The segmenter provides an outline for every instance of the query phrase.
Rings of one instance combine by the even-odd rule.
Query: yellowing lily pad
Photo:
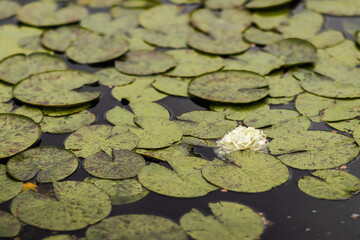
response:
[[[21,228],[21,224],[19,220],[15,217],[9,213],[2,211],[0,211],[0,237],[15,237],[19,233]],[[0,6],[1,8],[1,3]]]
[[[358,125],[360,124],[360,120],[359,118],[355,118],[355,119],[341,121],[335,122],[327,122],[327,124],[334,128],[344,132],[353,133],[353,132]]]
[[[262,129],[267,136],[267,137],[274,138],[280,137],[291,134],[302,132],[304,132],[310,128],[311,123],[309,118],[305,116],[304,116],[293,119],[290,119],[278,122],[274,125],[270,127]]]
[[[253,20],[256,25],[260,28],[264,30],[270,30],[274,29],[279,26],[280,26],[283,21],[287,20],[288,17],[290,13],[290,9],[287,7],[282,7],[284,8],[279,8],[267,10],[257,11],[253,13]]]
[[[104,69],[96,72],[95,74],[98,78],[101,85],[112,86],[120,86],[129,84],[133,82],[136,78],[136,77],[124,74],[118,71],[114,68],[107,68],[109,69]]]
[[[13,96],[12,91],[12,85],[0,82],[0,102],[6,102],[12,99]]]
[[[206,0],[205,2],[205,6],[210,9],[218,9],[233,8],[240,7],[244,2],[245,4],[246,0]]]
[[[190,80],[189,78],[177,78],[162,76],[157,76],[155,82],[152,83],[152,86],[156,89],[167,94],[172,95],[178,96],[187,97],[189,96],[188,91],[188,87]]]
[[[91,104],[88,103],[84,104],[72,107],[55,108],[47,107],[41,108],[41,110],[44,116],[51,116],[51,117],[71,115],[72,114],[80,112],[91,106],[89,105]]]
[[[259,9],[272,7],[276,7],[282,5],[287,4],[291,2],[291,0],[252,0],[245,5],[246,8],[255,9]]]
[[[353,136],[357,144],[360,145],[360,125],[359,125],[356,127],[355,128],[353,132]]]
[[[23,187],[23,183],[19,181],[17,181],[12,178],[7,174],[6,167],[5,165],[1,164],[0,167],[0,203],[2,203],[11,199],[17,195],[22,191]],[[0,229],[4,225],[0,224]]]
[[[17,10],[22,6],[20,4],[14,1],[10,1],[4,0],[5,1],[0,1],[0,20],[2,20],[10,17],[16,14]]]
[[[123,108],[119,106],[115,106],[115,107],[106,112],[105,117],[106,115],[106,120],[113,124],[114,125],[120,125],[127,124],[136,127],[134,120],[135,115],[130,111]]]
[[[12,111],[12,113],[23,115],[28,117],[35,121],[35,122],[39,123],[42,121],[43,117],[43,115],[40,109],[26,105],[22,105],[24,106],[19,107]]]
[[[45,147],[39,147],[30,149],[23,152],[11,158],[7,163],[7,170],[10,175],[16,179],[25,182],[36,176],[36,181],[44,183],[45,182],[52,182],[64,179],[74,173],[78,167],[79,162],[76,156],[71,152],[67,150],[50,146]]]

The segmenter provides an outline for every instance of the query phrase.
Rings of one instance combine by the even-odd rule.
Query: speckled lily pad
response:
[[[12,85],[5,83],[0,82],[0,102],[6,102],[10,100],[13,96],[12,91]]]
[[[107,68],[109,69],[104,69],[96,72],[95,74],[98,78],[101,85],[112,86],[120,86],[129,84],[133,82],[136,78],[136,77],[124,74],[118,71],[114,68]]]
[[[180,223],[183,228],[193,239],[200,240],[215,240],[219,239],[236,240],[240,239],[245,240],[250,240],[258,238],[262,234],[264,227],[263,219],[259,214],[247,206],[236,203],[223,201],[215,203],[208,203],[213,215],[206,216],[197,209],[193,209],[181,217]]]
[[[212,191],[215,191],[217,188],[206,181],[201,174],[201,169],[207,162],[206,160],[194,157],[173,157],[167,160],[173,170],[154,163],[148,165],[142,169],[138,176],[140,183],[150,190],[163,195],[174,197],[180,197],[187,198],[203,196]]]
[[[255,9],[260,9],[265,8],[276,7],[282,5],[287,4],[292,1],[290,0],[252,0],[245,5],[246,8]]]
[[[304,116],[293,119],[290,119],[278,122],[278,123],[270,127],[262,129],[267,136],[271,138],[282,137],[282,136],[291,134],[303,132],[309,129],[311,123],[309,118],[305,116]]]
[[[262,76],[252,72],[242,71],[220,71],[222,72],[209,73],[194,79],[189,85],[189,93],[198,97],[211,101],[229,103],[247,103],[257,101],[267,96],[270,89],[267,88],[268,82]]]
[[[10,113],[14,106],[13,103],[0,103],[0,112],[3,113]]]
[[[80,112],[90,107],[90,103],[85,103],[87,104],[84,104],[72,107],[57,108],[53,108],[49,107],[41,108],[41,110],[44,116],[50,116],[54,117],[58,116],[64,116],[69,115]]]
[[[359,125],[356,127],[355,128],[353,132],[353,136],[357,144],[360,145],[360,125]]]
[[[0,1],[0,20],[2,20],[10,17],[16,14],[17,10],[22,6],[20,4],[14,1],[9,1],[3,0],[5,1]]]
[[[10,200],[21,192],[23,187],[23,183],[19,181],[17,181],[7,175],[6,165],[1,164],[0,167],[0,203]]]
[[[114,149],[112,152],[113,157],[109,156],[108,154],[103,151],[98,152],[89,156],[85,158],[84,165],[85,170],[92,175],[99,178],[110,179],[124,179],[128,178],[135,177],[145,165],[146,163],[144,159],[141,155],[135,153],[129,150],[122,149],[116,150]]]
[[[174,157],[186,157],[190,156],[190,146],[186,144],[180,143],[178,142],[169,147],[165,148],[157,149],[136,149],[135,152],[145,156],[148,157],[154,158],[158,160],[165,161]]]
[[[97,82],[98,80],[94,75],[84,72],[73,70],[65,70],[63,71],[57,71],[42,73],[31,76],[17,84],[13,89],[14,97],[23,102],[34,105],[54,107],[61,107],[78,105],[95,100],[101,95],[97,92],[78,92],[73,90],[81,87],[86,84],[91,84]]]
[[[256,102],[251,104],[241,105],[231,105],[213,104],[209,106],[211,110],[224,113],[226,118],[232,120],[243,120],[249,115],[255,112],[263,110],[270,110],[270,107],[263,101],[259,102]]]
[[[43,117],[43,115],[40,109],[26,105],[22,105],[24,106],[21,106],[12,111],[12,113],[18,114],[26,116],[30,118],[36,122],[39,123],[42,121]]]
[[[29,118],[25,116],[16,114],[0,114],[0,127],[1,131],[0,138],[0,158],[4,158],[12,156],[28,148],[36,142],[40,136],[41,132],[40,125]]]
[[[16,179],[25,182],[36,176],[36,181],[41,182],[52,182],[56,181],[61,180],[69,176],[78,168],[79,162],[76,156],[71,152],[67,150],[55,147],[48,146],[46,147],[39,147],[30,149],[23,152],[11,158],[7,163],[7,169],[8,173]]]
[[[360,15],[360,1],[346,0],[307,0],[305,2],[307,8],[324,14],[340,16],[356,16]]]
[[[299,94],[300,93],[304,91],[301,87],[300,82],[294,77],[293,76],[293,71],[289,71],[285,73],[281,71],[276,72],[266,77],[269,83],[270,93],[269,91],[269,96],[274,97],[292,97]]]
[[[115,106],[115,107],[106,112],[105,117],[106,115],[106,120],[108,121],[114,125],[121,125],[125,124],[130,125],[136,127],[134,120],[135,115],[130,111],[123,108],[119,106]]]
[[[87,9],[81,6],[72,5],[59,9],[57,3],[53,2],[33,2],[26,5],[19,9],[17,13],[17,19],[22,22],[31,25],[41,27],[45,27],[61,25],[68,24],[80,21],[82,18],[86,17],[88,13]]]
[[[78,239],[75,235],[71,235],[61,234],[59,235],[55,235],[46,237],[41,239],[42,240],[78,240]]]
[[[205,6],[210,9],[220,9],[231,8],[240,7],[244,2],[245,4],[246,0],[206,0],[205,2]]]
[[[272,44],[282,39],[283,39],[283,35],[274,31],[268,31],[259,29],[255,27],[249,27],[244,33],[244,37],[248,42],[261,45],[265,45]]]
[[[268,10],[256,11],[253,14],[253,20],[256,25],[261,29],[266,30],[270,30],[274,29],[280,25],[283,21],[287,20],[288,17],[290,13],[290,11],[289,7],[285,7],[281,8],[277,8]]]
[[[342,42],[342,43],[335,46],[324,49],[327,54],[333,58],[346,64],[352,67],[356,67],[360,62],[359,60],[360,58],[360,52],[357,45],[354,41],[348,40],[346,40]]]
[[[74,181],[67,181],[63,182],[53,182],[56,199],[46,195],[38,193],[32,191],[28,191],[17,196],[13,201],[11,207],[11,212],[22,221],[28,224],[39,228],[60,231],[68,231],[80,229],[97,222],[106,217],[111,212],[111,203],[109,197],[100,189],[89,183]]]
[[[2,211],[0,211],[0,237],[15,237],[19,233],[21,228],[21,224],[18,219],[9,213]],[[0,6],[1,8],[1,3]]]
[[[355,176],[344,171],[336,170],[323,170],[310,173],[314,176],[306,176],[298,181],[298,185],[300,189],[307,194],[313,197],[322,199],[337,200],[347,199],[351,197],[355,194],[360,190],[360,179]]]
[[[328,108],[323,111],[322,120],[325,121],[336,121],[352,119],[358,116],[360,116],[360,100],[356,99],[354,100],[339,100],[332,106]]]
[[[136,239],[159,240],[166,240],[170,239],[175,240],[186,240],[187,238],[185,233],[179,225],[168,219],[162,217],[151,215],[140,215],[132,214],[130,215],[123,215],[111,217],[106,219],[99,223],[88,228],[86,232],[86,239],[91,240],[106,239],[110,238],[119,239]]]
[[[177,78],[162,76],[157,76],[155,82],[152,83],[152,86],[156,89],[167,94],[172,95],[178,96],[187,97],[189,96],[188,91],[188,87],[190,80],[189,78]]]

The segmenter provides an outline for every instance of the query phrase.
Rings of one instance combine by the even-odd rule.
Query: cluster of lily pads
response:
[[[15,237],[21,229],[20,222],[44,229],[59,231],[77,230],[88,227],[85,239],[187,239],[188,234],[194,239],[255,239],[262,234],[265,225],[262,216],[247,206],[230,202],[209,203],[212,215],[204,216],[197,208],[182,216],[179,224],[160,216],[133,214],[116,216],[107,218],[113,206],[137,201],[145,197],[150,191],[171,197],[186,198],[200,197],[220,188],[237,192],[255,193],[267,191],[284,183],[289,179],[289,167],[304,170],[317,170],[297,181],[299,188],[308,195],[323,199],[348,199],[360,190],[360,179],[338,168],[358,157],[360,149],[360,72],[359,65],[360,22],[349,19],[344,22],[345,29],[354,36],[355,41],[346,39],[342,33],[333,29],[324,29],[324,14],[344,16],[360,16],[360,2],[348,0],[306,0],[304,8],[294,12],[291,8],[292,0],[172,0],[173,4],[162,4],[155,0],[78,0],[77,4],[69,2],[38,1],[21,6],[14,1],[2,0],[0,4],[0,20],[15,15],[21,25],[0,25],[0,160],[0,203],[11,200],[11,214],[0,210],[0,237]],[[193,153],[193,146],[216,147],[216,141],[239,124],[262,129],[271,140],[267,153],[247,150],[231,152],[223,159],[206,160]],[[171,117],[168,109],[156,102],[170,95],[199,98],[209,103],[208,111],[193,111]],[[83,86],[99,84],[110,87],[112,96],[119,101],[119,105],[108,111],[105,116],[109,124],[91,124],[97,119],[90,109],[101,100],[101,93],[80,90]],[[70,60],[82,64],[113,63],[114,67],[102,69],[93,74],[68,68],[66,62],[54,53],[62,53]],[[32,147],[41,137],[42,132],[57,134],[70,133],[62,148],[51,146]],[[53,184],[53,191],[44,193],[24,189],[24,183],[30,181]],[[83,182],[65,180],[81,166],[92,176]],[[309,130],[311,122],[323,122],[342,132]],[[289,110],[275,105],[295,102],[295,109]],[[69,235],[57,235],[45,239],[78,239]],[[89,14],[88,7],[110,10]],[[126,108],[120,103],[125,99],[130,103]]]

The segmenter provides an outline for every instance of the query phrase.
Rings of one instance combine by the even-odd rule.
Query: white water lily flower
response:
[[[249,127],[239,126],[227,134],[225,134],[223,138],[217,141],[217,148],[216,152],[220,157],[224,157],[227,154],[237,150],[244,150],[249,149],[255,151],[261,151],[265,149],[268,143],[266,138],[266,134],[264,134],[262,130],[256,129],[253,127]]]

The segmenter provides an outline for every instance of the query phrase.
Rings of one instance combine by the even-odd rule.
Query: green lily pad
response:
[[[322,170],[311,173],[314,176],[306,176],[298,181],[298,185],[300,190],[313,197],[323,199],[336,200],[347,199],[351,197],[357,193],[360,189],[360,179],[353,175],[343,171],[337,170]]]
[[[270,30],[274,29],[279,26],[280,26],[283,21],[287,20],[288,17],[290,13],[290,9],[288,7],[284,7],[282,8],[278,8],[269,10],[255,11],[253,14],[253,22],[261,29],[266,30]]]
[[[210,140],[202,139],[190,136],[183,136],[183,137],[180,142],[183,143],[194,146],[210,147],[215,148],[216,146],[216,141],[214,140]]]
[[[0,103],[0,112],[3,113],[10,113],[14,106],[13,107],[13,103]]]
[[[220,112],[224,113],[226,118],[232,120],[239,120],[237,121],[243,120],[249,115],[255,112],[263,110],[270,110],[270,107],[265,102],[261,101],[262,102],[257,102],[249,104],[243,105],[227,105],[211,104],[209,108],[213,111]]]
[[[202,169],[202,173],[205,179],[211,183],[225,189],[238,192],[263,192],[280,185],[286,182],[289,177],[289,169],[274,157],[268,154],[256,152],[249,150],[246,151],[235,151],[226,156],[229,161],[230,162],[217,159],[207,163]]]
[[[80,112],[90,107],[91,106],[88,102],[87,104],[84,104],[72,107],[57,108],[53,108],[49,107],[41,108],[41,110],[44,116],[47,116],[56,117],[69,115]]]
[[[128,33],[127,31],[126,38],[126,40],[129,42],[131,51],[150,51],[155,50],[155,47],[151,45],[150,45],[143,40],[148,30],[141,28],[137,28],[133,29],[130,29]]]
[[[96,186],[102,189],[110,198],[112,205],[120,205],[135,202],[145,197],[149,192],[149,191],[142,186],[136,179],[111,180],[103,179],[92,178],[85,181],[93,183]]]
[[[159,104],[150,102],[135,102],[129,104],[135,116],[140,117],[155,117],[159,118],[168,119],[170,118],[170,114],[168,110],[166,108]]]
[[[111,93],[113,97],[120,101],[123,99],[125,99],[132,103],[137,102],[150,102],[159,100],[167,96],[166,94],[160,92],[153,88],[151,84],[155,81],[155,79],[151,77],[142,77],[144,78],[139,78],[130,84],[123,86],[118,86],[113,89]]]
[[[359,153],[359,149],[354,142],[354,139],[336,133],[320,131],[307,131],[299,133],[293,133],[276,138],[270,142],[269,147],[271,154],[281,155],[277,157],[285,164],[293,168],[313,170],[325,169],[337,167],[347,163],[355,158]]]
[[[344,132],[353,133],[353,132],[355,129],[360,123],[360,119],[356,118],[354,119],[341,121],[335,122],[327,122],[327,124],[334,128]]]
[[[183,134],[180,128],[177,123],[166,119],[151,117],[137,117],[134,119],[135,123],[141,128],[130,128],[130,131],[138,136],[139,140],[140,140],[137,148],[151,148],[149,149],[167,147],[180,140]]]
[[[41,126],[42,132],[55,133],[66,133],[75,131],[83,127],[88,126],[96,120],[96,115],[86,110],[85,110],[78,113],[76,113],[66,116],[53,117],[49,116],[44,116],[44,117],[40,124]]]
[[[2,164],[0,166],[0,203],[2,203],[9,200],[13,198],[21,192],[23,188],[23,183],[15,180],[14,179],[9,177],[7,174],[6,166]],[[3,226],[2,223],[0,226]]]
[[[142,169],[138,176],[140,183],[145,187],[150,190],[163,195],[174,197],[190,198],[203,196],[212,191],[215,191],[217,188],[206,181],[201,174],[201,170],[207,161],[203,159],[195,157],[173,157],[167,160],[173,170],[154,163],[148,165]]]
[[[244,70],[253,72],[257,73],[261,75],[266,75],[275,69],[280,68],[284,63],[284,61],[278,58],[271,54],[262,51],[258,51],[248,50],[244,54],[232,56],[232,58],[225,59],[225,66],[223,70]]]
[[[104,69],[96,72],[95,74],[98,78],[101,85],[110,86],[121,86],[129,84],[135,81],[136,77],[124,74],[118,71],[114,68],[107,68],[109,69]]]
[[[98,13],[92,14],[82,19],[79,25],[84,28],[92,31],[102,35],[120,35],[124,33],[130,29],[134,28],[138,25],[137,16],[130,14],[124,15],[114,18],[108,13],[102,12]]]
[[[14,55],[4,59],[0,63],[0,78],[1,80],[10,84],[15,84],[31,75],[49,71],[58,70],[63,70],[67,69],[66,63],[59,57],[50,55],[46,53],[34,53],[28,56],[21,54]]]
[[[216,203],[208,203],[213,215],[206,216],[197,209],[193,209],[181,217],[180,222],[182,227],[193,239],[200,240],[215,240],[219,239],[236,240],[240,239],[247,240],[257,239],[262,233],[264,229],[264,225],[263,220],[259,213],[246,206],[237,203],[220,201]]]
[[[267,137],[274,138],[280,137],[291,134],[303,132],[309,129],[311,123],[309,118],[305,116],[303,116],[297,118],[278,122],[278,123],[270,127],[262,129],[267,136]]]
[[[180,143],[179,142],[174,144],[169,147],[160,149],[136,149],[135,152],[145,156],[148,157],[154,158],[158,160],[165,161],[174,157],[186,157],[190,156],[190,146],[186,144]]]
[[[102,150],[106,152],[109,155],[111,155],[113,149],[117,150],[124,149],[133,150],[138,144],[139,140],[137,136],[129,131],[126,127],[122,126],[117,127],[113,127],[108,125],[94,125],[90,126],[84,127],[73,133],[66,139],[65,144],[66,148],[73,151],[78,157],[87,157]]]
[[[213,139],[222,137],[223,135],[237,127],[237,121],[226,120],[224,114],[219,112],[205,111],[192,111],[183,114],[177,117],[181,121],[177,121],[177,122],[181,129],[184,135],[188,135],[199,138],[204,139]]]
[[[307,8],[317,12],[330,15],[341,16],[356,16],[360,15],[360,2],[351,0],[306,0],[305,3]]]
[[[111,36],[102,36],[95,34],[87,34],[85,35],[79,35],[77,39],[73,42],[70,47],[66,49],[66,55],[71,59],[77,62],[85,64],[91,64],[103,62],[111,60],[121,56],[126,53],[129,49],[129,43],[121,37]]]
[[[170,56],[161,52],[153,51],[138,51],[136,52],[130,52],[126,54],[124,58],[120,61],[115,61],[115,68],[119,71],[127,74],[134,75],[149,75],[166,72],[177,65],[176,61]]]
[[[189,46],[193,48],[202,52],[219,55],[237,54],[245,51],[251,46],[243,40],[242,35],[238,33],[234,34],[227,34],[225,30],[223,35],[218,34],[217,36],[208,36],[202,33],[194,33],[190,35],[187,42]]]
[[[87,9],[81,6],[73,5],[67,6],[58,10],[58,4],[54,2],[33,2],[23,6],[17,13],[17,19],[22,22],[26,24],[35,26],[40,27],[47,27],[68,24],[77,22],[86,17],[88,13]]]
[[[121,2],[118,5],[121,7],[131,9],[139,9],[143,8],[145,9],[153,7],[160,4],[158,0],[153,0],[147,1],[149,0],[126,0]]]
[[[2,211],[0,211],[0,237],[15,237],[19,233],[21,228],[21,224],[17,218],[16,218],[12,215],[6,212]],[[1,3],[0,6],[1,8]]]
[[[360,19],[358,18],[344,18],[342,21],[342,25],[345,31],[350,34],[353,35],[359,30]]]
[[[110,179],[124,179],[128,178],[135,177],[145,165],[146,163],[144,159],[141,155],[135,153],[129,150],[124,149],[116,150],[114,149],[112,152],[113,158],[103,151],[98,152],[87,157],[85,159],[83,164],[86,171],[92,175],[99,178]]]
[[[59,234],[61,235],[56,235],[43,238],[40,240],[77,240],[79,239],[75,236],[73,235]]]
[[[275,7],[287,4],[291,2],[293,0],[252,0],[245,5],[246,8],[255,9],[259,9],[266,8]]]
[[[297,95],[303,92],[303,89],[301,88],[300,81],[299,81],[294,77],[293,76],[293,72],[295,72],[291,70],[285,73],[284,74],[281,70],[266,77],[267,81],[268,79],[270,91],[269,94],[272,97],[292,97]]]
[[[355,128],[353,132],[353,136],[357,144],[360,145],[360,125],[359,125],[356,127]]]
[[[135,123],[134,122],[135,115],[131,112],[119,106],[115,106],[115,107],[106,112],[105,116],[107,121],[108,121],[114,125],[121,125],[125,124],[130,125],[136,127]]]
[[[155,82],[152,83],[152,86],[159,91],[166,93],[166,94],[178,96],[187,97],[189,96],[188,91],[188,87],[190,80],[189,78],[178,78],[162,76],[157,76]]]
[[[195,78],[189,85],[188,91],[191,94],[204,99],[217,102],[232,103],[248,103],[257,101],[267,96],[269,92],[268,83],[264,77],[253,72],[241,71],[220,71],[222,72],[211,73]]]
[[[316,61],[317,57],[317,51],[315,47],[309,42],[305,40],[294,38],[288,38],[276,42],[266,46],[264,49],[270,53],[280,58],[285,61],[286,66],[290,66],[308,63],[312,63]]]
[[[16,14],[17,10],[22,6],[20,4],[14,1],[9,1],[3,0],[5,1],[0,1],[0,20],[6,19]]]
[[[280,97],[276,98],[268,97],[264,99],[267,104],[287,104],[293,100],[294,100],[294,97]]]
[[[11,212],[22,221],[28,224],[39,228],[57,231],[70,231],[84,228],[101,220],[107,216],[111,210],[111,203],[109,198],[101,189],[96,187],[92,184],[78,181],[67,181],[63,182],[53,182],[56,199],[46,195],[38,193],[32,191],[28,191],[19,195],[12,201]]]
[[[63,149],[55,147],[49,146],[44,147],[39,147],[30,149],[23,152],[11,158],[7,163],[7,170],[10,175],[16,179],[25,182],[36,176],[36,181],[41,183],[52,182],[64,179],[74,173],[78,167],[79,162],[76,156],[70,151]]]
[[[345,41],[345,38],[343,33],[337,30],[332,29],[328,29],[328,30],[323,31],[315,36],[309,39],[310,42],[317,48],[326,48],[335,46]]]
[[[332,106],[324,110],[323,113],[322,120],[325,121],[336,121],[352,119],[358,116],[360,116],[360,100],[355,99],[357,100],[339,100]]]
[[[12,91],[12,85],[5,83],[0,82],[0,102],[6,102],[12,99],[13,96]]]
[[[22,106],[12,111],[12,113],[18,114],[26,116],[30,118],[36,122],[39,123],[42,121],[43,117],[43,115],[40,109],[33,107],[25,105]]]
[[[193,50],[185,49],[179,50],[172,50],[165,52],[176,60],[178,64],[175,69],[171,71],[166,73],[165,75],[179,77],[194,77],[199,76],[206,73],[213,72],[221,69],[224,65],[223,59],[219,57],[215,56],[202,54],[197,52]]]
[[[206,8],[213,9],[218,9],[233,8],[240,7],[244,2],[245,4],[246,0],[206,0],[205,3]]]
[[[0,138],[0,159],[9,157],[14,155],[28,148],[34,144],[38,139],[40,137],[41,131],[40,125],[29,118],[25,116],[16,114],[0,114],[0,127],[1,131]]]
[[[159,216],[149,215],[132,214],[130,215],[124,215],[116,216],[108,218],[97,224],[88,228],[86,232],[86,239],[90,240],[105,239],[113,238],[116,239],[136,239],[159,240],[166,240],[170,239],[175,240],[186,240],[187,238],[185,233],[179,225],[168,219]]]
[[[255,27],[249,27],[244,33],[244,37],[247,41],[255,44],[264,45],[272,44],[282,39],[283,39],[283,35],[274,31],[268,31],[259,29]]]
[[[330,55],[331,57],[348,65],[352,67],[356,67],[360,62],[360,53],[359,49],[356,44],[356,43],[350,40],[346,40],[342,42],[342,43],[332,47],[328,48],[325,49],[326,53]]]
[[[78,105],[92,101],[96,99],[101,95],[97,92],[78,92],[73,90],[81,87],[86,84],[91,84],[96,82],[99,80],[93,75],[85,72],[73,70],[64,70],[60,71],[46,72],[31,76],[22,81],[15,86],[13,90],[14,97],[23,102],[33,105],[56,107],[61,107]]]

